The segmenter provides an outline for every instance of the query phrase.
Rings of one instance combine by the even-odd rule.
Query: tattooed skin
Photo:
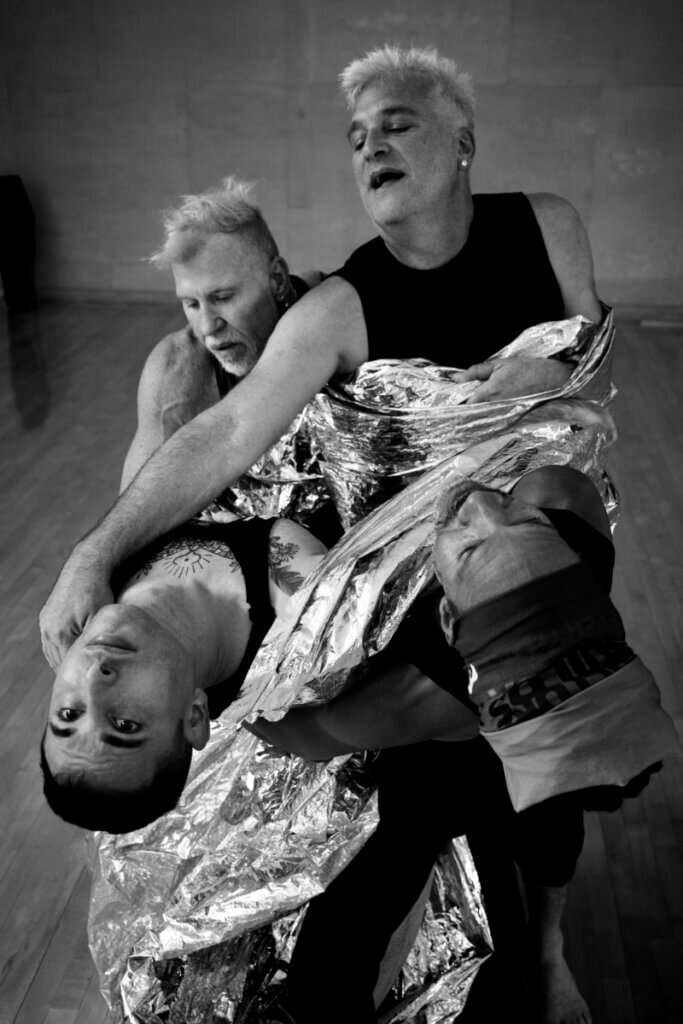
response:
[[[239,565],[232,551],[222,542],[212,539],[179,538],[168,543],[157,553],[151,556],[132,578],[138,579],[148,575],[155,564],[163,566],[169,575],[182,577],[202,571],[210,562],[212,556],[216,555],[228,561],[232,572],[240,572]]]
[[[269,568],[274,583],[287,595],[294,594],[301,586],[304,580],[303,575],[287,567],[300,551],[299,545],[291,542],[284,542],[271,535],[269,551]]]

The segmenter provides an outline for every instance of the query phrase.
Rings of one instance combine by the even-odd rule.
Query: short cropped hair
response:
[[[385,46],[368,52],[365,56],[350,63],[340,74],[341,88],[349,109],[353,108],[363,90],[375,80],[380,79],[421,80],[437,89],[458,108],[464,126],[472,127],[474,120],[474,92],[470,75],[460,69],[453,60],[440,56],[434,47],[403,49],[396,46]]]
[[[40,743],[40,765],[43,776],[43,792],[52,811],[67,822],[88,830],[122,834],[144,827],[175,807],[183,791],[191,763],[192,747],[184,738],[181,720],[175,743],[170,753],[159,763],[150,784],[136,791],[127,791],[98,788],[92,784],[83,770],[51,772],[44,751],[45,732]]]
[[[199,194],[183,196],[181,206],[165,211],[163,215],[165,238],[163,246],[149,258],[149,262],[162,269],[187,262],[199,252],[209,235],[223,233],[249,232],[265,258],[271,260],[278,256],[278,248],[260,209],[250,197],[253,184],[231,176],[225,178],[219,186]]]

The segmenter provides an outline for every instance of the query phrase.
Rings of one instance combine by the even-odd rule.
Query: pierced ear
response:
[[[459,140],[458,159],[467,159],[470,164],[476,152],[476,145],[473,130],[467,126],[460,129]]]
[[[204,690],[196,688],[193,694],[192,702],[184,723],[184,734],[186,739],[195,750],[202,750],[206,745],[210,736],[210,721],[206,694]]]
[[[450,646],[455,646],[455,615],[451,604],[445,594],[440,600],[439,608],[441,627],[447,641]]]
[[[290,285],[288,263],[279,255],[272,260],[270,271],[270,282],[273,293],[276,299],[282,300],[287,296]]]

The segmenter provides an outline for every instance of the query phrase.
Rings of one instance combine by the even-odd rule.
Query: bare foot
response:
[[[538,964],[535,970],[535,990],[539,1024],[591,1024],[591,1015],[587,1005],[580,993],[575,980],[563,956],[559,955],[558,959]]]

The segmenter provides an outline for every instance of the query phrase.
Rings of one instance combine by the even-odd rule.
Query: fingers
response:
[[[39,618],[39,624],[42,649],[47,662],[56,673],[66,653],[83,630],[85,623],[81,627],[73,620],[60,627],[53,626],[50,620],[50,611],[46,605],[41,612]]]
[[[61,632],[53,635],[49,629],[41,626],[41,642],[43,653],[50,667],[56,672],[59,668],[64,656],[76,637],[77,633],[67,632]]]

